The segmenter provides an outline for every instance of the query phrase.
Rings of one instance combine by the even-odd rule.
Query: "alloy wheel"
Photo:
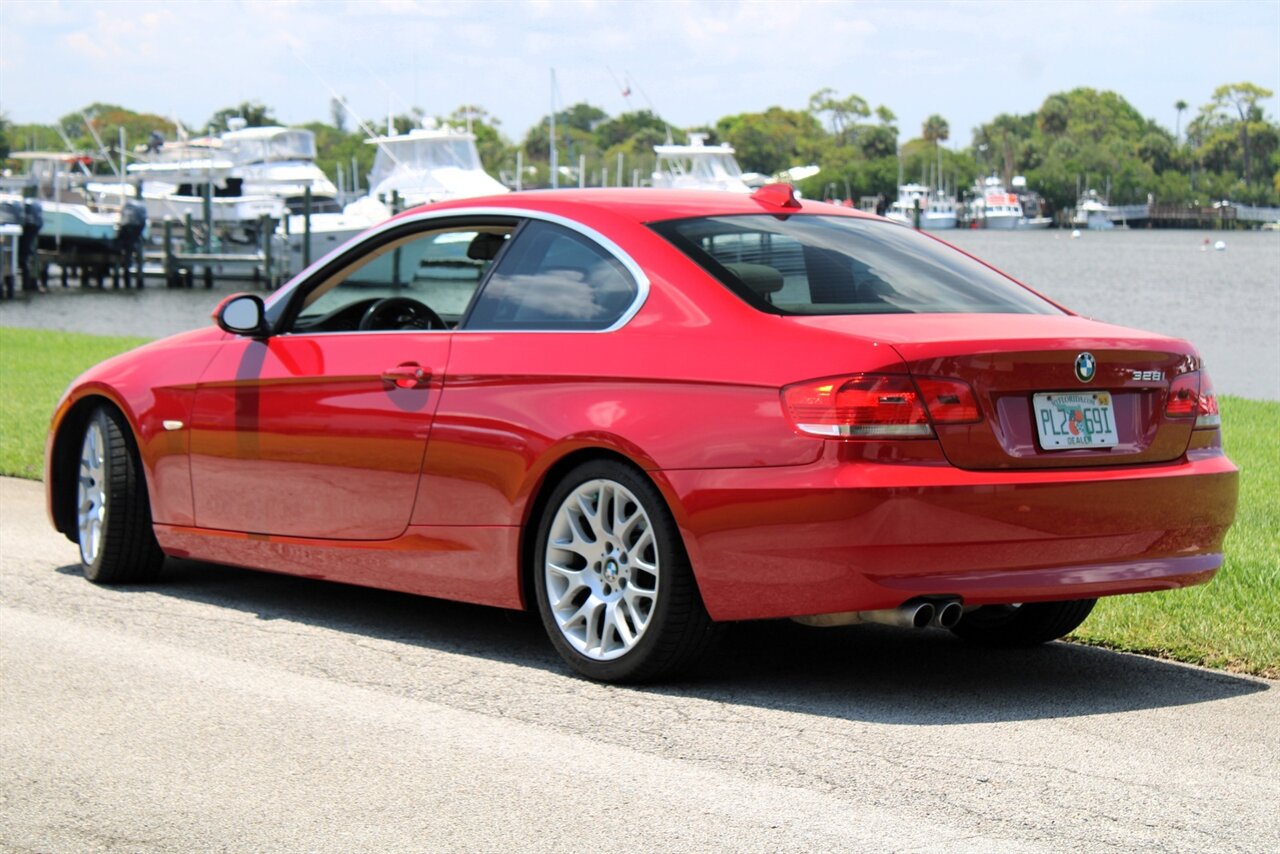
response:
[[[545,596],[555,623],[565,640],[582,655],[597,661],[610,661],[625,655],[639,643],[654,616],[661,578],[660,560],[652,520],[639,499],[623,485],[607,478],[583,482],[564,499],[552,521],[544,557]]]

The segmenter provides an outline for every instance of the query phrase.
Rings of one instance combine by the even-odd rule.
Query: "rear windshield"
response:
[[[763,214],[696,218],[653,223],[651,227],[708,271],[742,299],[761,310],[784,315],[835,315],[904,313],[986,313],[1059,314],[1063,312],[1015,282],[958,251],[897,224],[846,217],[799,215],[784,217]]]

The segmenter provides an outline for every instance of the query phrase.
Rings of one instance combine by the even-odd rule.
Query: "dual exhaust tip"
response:
[[[964,608],[958,598],[933,598],[929,599],[913,599],[896,608],[879,610],[846,612],[795,617],[795,621],[807,625],[819,627],[829,627],[863,623],[874,623],[909,628],[923,629],[930,626],[949,629],[956,625],[963,616]]]

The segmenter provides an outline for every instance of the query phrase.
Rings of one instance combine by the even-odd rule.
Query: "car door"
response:
[[[509,525],[518,519],[521,484],[547,445],[591,422],[605,430],[618,418],[645,416],[619,402],[625,394],[617,380],[644,372],[632,339],[610,332],[624,326],[647,297],[648,281],[637,266],[621,261],[620,250],[607,248],[602,236],[582,227],[530,218],[505,248],[462,324],[452,346],[447,378],[424,466],[415,522],[440,525]]]
[[[412,513],[421,465],[456,325],[511,226],[441,226],[427,222],[353,252],[292,289],[273,335],[262,339],[236,338],[226,342],[204,373],[196,391],[191,428],[191,473],[197,527],[283,536],[353,540],[390,539],[405,531]]]

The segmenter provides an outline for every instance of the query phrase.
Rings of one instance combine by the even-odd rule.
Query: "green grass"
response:
[[[1224,397],[1221,402],[1226,450],[1241,471],[1241,488],[1237,519],[1226,542],[1226,564],[1212,583],[1182,590],[1102,599],[1086,623],[1071,636],[1075,641],[1275,678],[1280,677],[1280,442],[1276,438],[1280,415],[1280,403]],[[0,474],[33,479],[41,478],[45,435],[54,405],[70,381],[90,366],[110,356],[144,343],[146,339],[109,337],[0,327],[0,392],[5,402],[0,409]]]
[[[1210,584],[1172,591],[1101,599],[1089,619],[1072,635],[1072,639],[1086,643],[1280,679],[1280,442],[1277,438],[1277,426],[1280,422],[1280,403],[1225,397],[1220,398],[1226,452],[1242,472],[1236,521],[1227,538],[1225,565]]]
[[[147,339],[140,338],[106,337],[61,332],[0,327],[0,422],[0,474],[39,480],[43,475],[44,444],[51,416],[59,398],[70,382],[89,367],[111,356],[145,343]]]

